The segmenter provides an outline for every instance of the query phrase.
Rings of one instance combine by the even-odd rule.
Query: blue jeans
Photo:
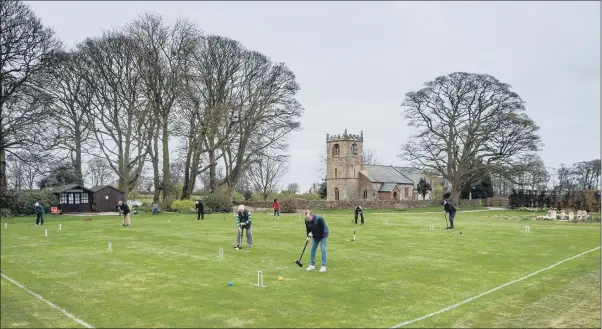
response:
[[[450,227],[453,228],[454,228],[454,220],[456,213],[456,211],[451,211],[453,212],[449,213],[449,217]]]
[[[312,239],[312,246],[310,252],[310,265],[314,265],[315,267],[315,257],[318,244],[320,244],[322,266],[326,266],[327,260],[327,237],[323,237],[319,242],[314,239]]]

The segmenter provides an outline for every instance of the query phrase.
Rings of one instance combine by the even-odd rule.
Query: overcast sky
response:
[[[54,29],[67,46],[72,46],[90,36],[98,36],[103,29],[122,26],[144,12],[160,13],[170,22],[181,16],[193,20],[208,34],[217,34],[238,40],[248,48],[262,52],[277,62],[285,62],[296,75],[302,89],[298,97],[305,109],[301,131],[293,134],[290,141],[291,163],[282,183],[298,182],[303,192],[320,179],[317,170],[327,134],[364,132],[365,148],[372,150],[383,165],[404,164],[398,155],[409,134],[400,106],[406,92],[420,89],[425,81],[457,71],[490,74],[510,85],[525,100],[528,113],[537,123],[545,146],[541,154],[547,166],[552,167],[600,157],[600,2],[297,2],[141,2],[39,1],[29,3],[43,22]]]

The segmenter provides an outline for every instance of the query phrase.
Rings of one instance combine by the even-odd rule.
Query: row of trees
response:
[[[128,195],[129,191],[142,184],[153,186],[154,203],[162,197],[168,207],[177,194],[188,199],[200,178],[211,193],[223,186],[231,198],[238,184],[246,177],[254,191],[267,195],[273,191],[286,169],[287,153],[286,137],[299,128],[303,108],[295,97],[300,88],[292,71],[284,63],[274,63],[266,55],[245,48],[240,42],[218,35],[205,35],[199,27],[187,20],[180,19],[169,25],[159,15],[145,14],[123,27],[104,31],[101,36],[84,40],[73,49],[65,49],[52,30],[46,28],[25,3],[13,0],[0,2],[2,85],[0,104],[0,197],[8,193],[7,174],[12,174],[13,186],[33,188],[35,182],[41,187],[73,182],[84,183],[84,175],[93,185],[107,183],[111,176],[116,177],[118,188]]]
[[[553,190],[548,193],[545,191],[538,192],[530,190],[524,190],[513,190],[509,197],[509,208],[514,209],[523,207],[534,208],[551,208],[562,209],[585,210],[591,212],[598,212],[600,209],[600,191],[592,190],[577,190],[569,191],[564,194],[558,194],[558,190]]]

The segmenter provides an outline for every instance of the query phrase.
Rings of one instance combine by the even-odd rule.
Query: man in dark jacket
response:
[[[364,222],[364,217],[363,212],[361,206],[358,205],[355,209],[355,213],[354,217],[355,221],[355,224],[357,224],[358,217],[358,213],[361,217],[361,223],[363,226]]]
[[[243,230],[246,231],[247,243],[249,248],[251,248],[253,243],[252,238],[252,234],[251,227],[252,223],[251,216],[251,212],[243,205],[239,205],[237,209],[236,215],[237,233],[237,243],[236,250],[242,249],[242,236]]]
[[[312,246],[310,252],[310,266],[306,269],[310,271],[315,269],[315,256],[318,244],[320,244],[322,265],[319,272],[326,272],[327,256],[327,239],[329,235],[329,230],[325,220],[321,216],[313,214],[310,210],[305,211],[305,221],[307,238],[312,240]]]
[[[444,213],[449,213],[449,227],[445,228],[447,229],[454,229],[454,220],[456,212],[456,208],[454,207],[452,203],[449,199],[450,197],[450,193],[448,192],[443,195],[444,199],[441,204],[444,206]]]
[[[202,200],[197,200],[196,203],[195,207],[197,212],[197,220],[205,219],[204,218],[204,207],[201,201]]]
[[[119,201],[118,206],[120,211],[123,215],[123,224],[122,226],[126,227],[130,227],[131,225],[130,210],[129,206],[125,203],[121,201]]]
[[[34,206],[34,208],[36,215],[36,226],[39,225],[44,225],[44,209],[43,205],[37,202],[36,202]]]

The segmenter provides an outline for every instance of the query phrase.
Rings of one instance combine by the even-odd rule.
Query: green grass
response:
[[[163,214],[158,216],[133,215],[131,228],[122,228],[119,216],[100,216],[87,223],[82,217],[46,216],[46,226],[31,226],[34,218],[14,218],[7,220],[8,228],[1,227],[1,267],[4,274],[86,322],[98,327],[389,327],[439,310],[593,248],[600,246],[600,224],[575,223],[494,218],[495,215],[525,216],[520,211],[457,213],[456,231],[440,230],[446,224],[442,214],[404,212],[392,213],[386,214],[366,214],[366,226],[352,225],[350,214],[328,213],[325,217],[332,232],[328,242],[329,257],[327,273],[308,272],[294,264],[304,246],[304,224],[296,215],[283,215],[279,221],[273,221],[269,215],[257,214],[253,217],[254,248],[233,250],[236,234],[232,214],[208,215],[205,221],[196,221],[194,215]],[[600,249],[448,311],[414,323],[410,327],[600,327]],[[61,313],[2,278],[1,327],[82,327]],[[266,288],[256,287],[258,270],[263,271]],[[218,247],[224,247],[225,259],[217,259]],[[302,261],[305,267],[309,264],[309,247]],[[357,230],[357,241],[351,242],[354,226]],[[113,252],[107,251],[108,240],[112,240]],[[530,225],[531,233],[524,233],[524,225]],[[431,222],[437,227],[429,232]],[[319,249],[316,257],[319,266]]]

